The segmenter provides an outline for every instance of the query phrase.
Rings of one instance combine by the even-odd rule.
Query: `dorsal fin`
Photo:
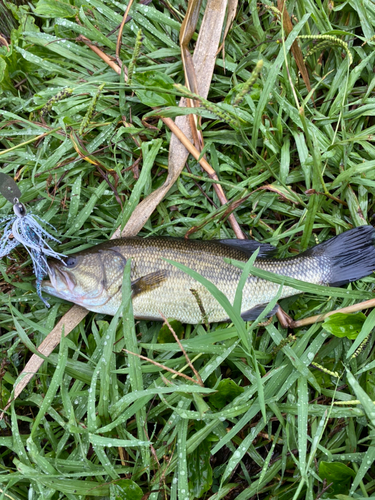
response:
[[[225,245],[239,250],[250,256],[254,253],[257,248],[259,248],[259,252],[258,257],[270,257],[276,254],[277,250],[275,247],[269,244],[260,243],[254,240],[227,239],[217,240],[221,243]]]

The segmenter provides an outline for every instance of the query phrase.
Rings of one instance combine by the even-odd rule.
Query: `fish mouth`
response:
[[[100,286],[92,291],[88,291],[82,290],[82,286],[77,278],[68,270],[64,269],[61,262],[48,259],[48,271],[49,279],[42,280],[41,287],[42,291],[58,298],[72,302],[94,312],[102,312],[101,308],[113,297],[101,292],[103,292],[103,286]]]
[[[70,273],[61,270],[59,267],[62,264],[49,259],[48,264],[48,271],[49,279],[43,280],[41,284],[43,290],[48,293],[58,296],[62,298],[66,298],[66,295],[74,295],[74,291],[76,284],[74,277],[70,275]]]

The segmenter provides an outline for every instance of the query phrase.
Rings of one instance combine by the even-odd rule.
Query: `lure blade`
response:
[[[17,198],[17,199],[21,197],[21,192],[19,188],[13,178],[4,173],[0,172],[0,192],[6,199],[12,203],[14,203],[14,199]]]

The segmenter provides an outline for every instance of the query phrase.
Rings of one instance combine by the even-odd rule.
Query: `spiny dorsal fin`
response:
[[[227,239],[217,240],[222,244],[237,249],[241,251],[247,255],[250,256],[255,252],[258,247],[259,249],[258,257],[270,257],[276,253],[277,249],[273,246],[269,244],[260,243],[254,240]]]

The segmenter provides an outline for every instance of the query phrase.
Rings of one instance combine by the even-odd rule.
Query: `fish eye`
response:
[[[71,268],[75,266],[77,262],[77,257],[75,256],[69,256],[64,262],[66,267]]]

